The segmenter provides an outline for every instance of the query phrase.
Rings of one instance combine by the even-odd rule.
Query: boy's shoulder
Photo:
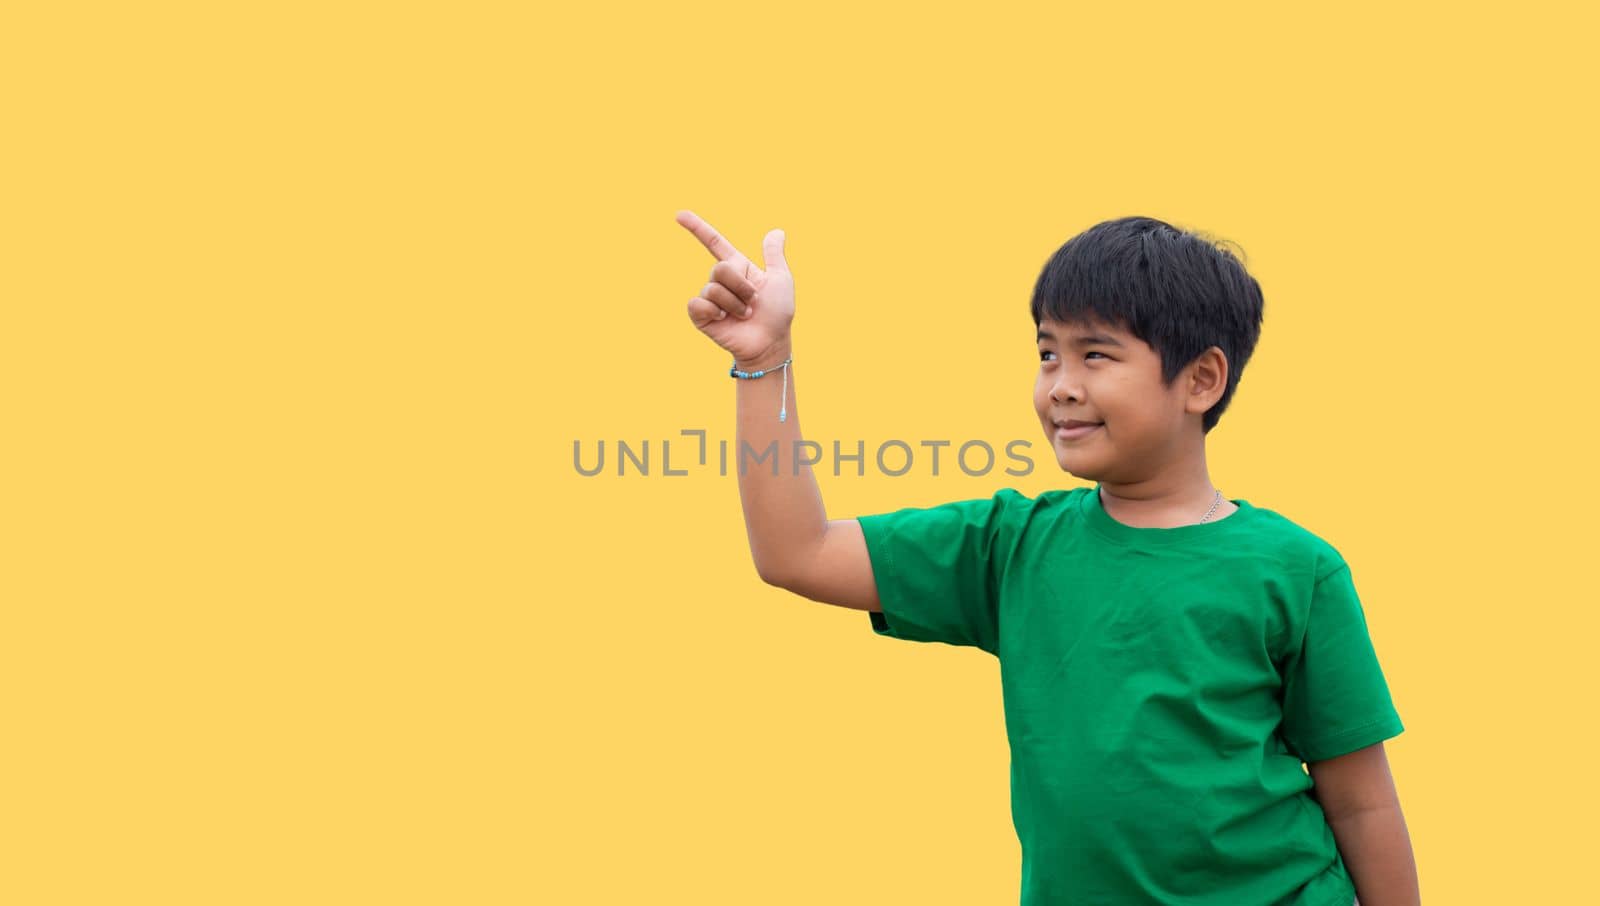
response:
[[[1329,541],[1318,533],[1274,509],[1251,504],[1255,525],[1263,536],[1271,539],[1276,550],[1291,556],[1295,563],[1312,563],[1314,577],[1319,580],[1346,566],[1342,553]]]

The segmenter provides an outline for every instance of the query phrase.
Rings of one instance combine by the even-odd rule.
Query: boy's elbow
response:
[[[816,545],[800,545],[792,544],[782,549],[782,556],[757,558],[755,562],[757,572],[763,583],[809,597],[808,591],[816,588],[818,580],[828,573],[820,559],[825,549],[821,541]]]
[[[770,586],[786,589],[790,588],[793,581],[791,572],[785,569],[779,564],[774,564],[761,561],[755,563],[757,573],[762,582]]]
[[[790,557],[780,559],[756,560],[756,568],[758,575],[765,584],[797,593],[807,584],[805,579],[807,571],[804,558]]]

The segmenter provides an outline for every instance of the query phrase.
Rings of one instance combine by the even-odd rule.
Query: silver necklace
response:
[[[1211,507],[1199,522],[1203,523],[1210,519],[1216,508],[1220,505],[1221,499],[1220,489],[1214,489],[1215,493],[1215,498]],[[1104,509],[1104,502],[1103,487],[1099,492],[1102,509]]]

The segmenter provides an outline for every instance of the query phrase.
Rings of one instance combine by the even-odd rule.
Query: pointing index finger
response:
[[[747,259],[729,242],[707,223],[691,211],[682,210],[677,213],[675,220],[695,235],[695,236],[718,260]]]

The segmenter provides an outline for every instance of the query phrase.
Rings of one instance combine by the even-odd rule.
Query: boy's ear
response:
[[[1220,347],[1213,345],[1200,355],[1187,369],[1188,398],[1185,410],[1204,414],[1221,398],[1226,389],[1228,370],[1228,362]]]

